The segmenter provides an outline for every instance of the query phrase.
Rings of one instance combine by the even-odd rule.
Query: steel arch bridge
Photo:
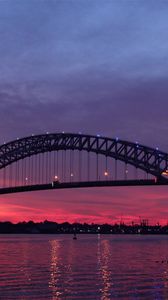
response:
[[[84,187],[101,186],[154,185],[168,184],[168,154],[159,150],[136,143],[126,141],[115,138],[111,138],[84,134],[68,133],[56,133],[36,135],[29,136],[6,143],[0,146],[0,170],[2,170],[0,193],[10,193],[22,191],[40,190],[54,188],[67,188]],[[62,150],[62,170],[67,160],[69,160],[69,180],[60,180],[60,176],[58,176],[58,166],[60,163],[60,158],[51,155],[58,152]],[[136,171],[141,170],[152,178],[128,179],[128,166],[132,166]],[[74,159],[73,154],[76,149],[79,154],[78,166],[79,164],[78,180],[74,181],[72,170],[72,166]],[[89,174],[90,166],[90,153],[96,154],[96,161],[94,167],[97,171],[96,179],[91,179]],[[105,164],[104,180],[100,180],[98,161],[99,156],[103,156],[106,161]],[[118,179],[116,175],[117,171],[117,162],[121,162],[125,165],[124,180]],[[115,166],[113,169],[113,179],[108,178],[108,168],[107,159],[113,159]],[[80,174],[81,170],[86,168],[86,163],[88,170],[88,178],[83,181]],[[84,152],[88,154],[87,163],[85,162],[82,167],[80,155]],[[46,170],[50,175],[48,179],[44,181],[43,174]],[[34,167],[36,175],[30,175]],[[36,177],[35,183],[29,179]],[[69,150],[69,155],[67,159],[65,154]],[[46,160],[44,163],[44,154],[47,154]],[[26,161],[27,163],[27,171],[26,168]],[[26,176],[29,172],[29,177]],[[68,177],[67,174],[63,177]],[[57,163],[57,172],[56,170]]]

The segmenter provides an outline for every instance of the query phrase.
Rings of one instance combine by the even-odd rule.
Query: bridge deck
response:
[[[82,188],[97,187],[112,187],[131,186],[153,186],[164,185],[168,185],[168,181],[156,181],[152,179],[148,180],[142,180],[144,179],[140,180],[123,180],[103,181],[95,181],[75,182],[54,182],[46,184],[28,185],[23,186],[13,187],[0,188],[0,194],[6,194],[22,192],[35,191],[45,190],[56,189]]]

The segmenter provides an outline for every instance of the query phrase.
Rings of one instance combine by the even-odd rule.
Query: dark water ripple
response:
[[[168,236],[130,236],[123,235],[118,236],[102,235],[80,235],[75,242],[70,235],[0,235],[0,299],[4,300],[13,299],[21,300],[32,299],[51,299],[55,300],[60,299],[90,299],[95,300],[126,299],[168,299]]]

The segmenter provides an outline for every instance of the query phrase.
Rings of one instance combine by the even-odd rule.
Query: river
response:
[[[0,235],[0,299],[31,299],[54,299],[93,299],[91,300],[99,299],[103,300],[114,299],[168,299],[168,236],[164,235],[87,235],[78,235],[77,240],[73,240],[71,235],[21,235]]]

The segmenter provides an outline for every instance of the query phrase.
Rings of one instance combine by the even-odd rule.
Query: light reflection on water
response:
[[[100,273],[100,277],[102,277],[102,288],[100,288],[101,296],[101,300],[108,299],[106,300],[110,299],[111,295],[110,291],[111,289],[112,283],[113,285],[112,280],[111,276],[112,276],[110,268],[110,259],[111,261],[110,252],[110,247],[109,240],[106,239],[101,241],[100,236],[99,234],[98,237],[98,258],[97,256],[98,262],[98,270]]]
[[[59,245],[58,241],[54,240],[52,241],[51,242],[51,261],[50,274],[51,278],[49,282],[49,288],[51,288],[53,292],[53,298],[57,298],[62,294],[59,291],[58,287],[59,279],[60,275],[59,270],[58,257],[59,259],[58,253]]]
[[[168,299],[168,236],[95,235],[79,235],[77,240],[73,240],[71,235],[0,235],[0,299],[40,299],[51,299],[55,300],[60,299],[98,299],[102,300],[119,299]]]

